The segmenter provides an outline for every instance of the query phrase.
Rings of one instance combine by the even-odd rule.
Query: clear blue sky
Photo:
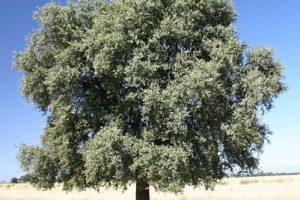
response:
[[[300,171],[300,136],[300,108],[299,104],[300,96],[300,69],[298,66],[300,63],[300,38],[299,34],[300,30],[300,0],[294,0],[277,1],[271,0],[235,0],[235,6],[239,15],[236,23],[240,39],[248,43],[250,47],[255,47],[261,45],[272,47],[276,49],[278,59],[282,61],[286,67],[285,74],[285,81],[289,87],[289,91],[276,100],[275,107],[271,112],[265,115],[264,120],[270,127],[274,133],[270,138],[272,143],[265,147],[265,151],[261,158],[261,169],[265,171],[285,172]],[[50,1],[44,0],[31,0],[27,1],[17,0],[1,1],[0,14],[0,130],[0,180],[8,180],[13,176],[18,176],[23,173],[19,168],[15,156],[18,150],[15,146],[22,143],[31,144],[38,144],[40,136],[45,122],[45,118],[42,114],[35,110],[31,104],[26,102],[19,94],[19,85],[22,75],[12,69],[13,55],[13,51],[19,51],[25,48],[26,43],[25,39],[38,25],[33,21],[32,14],[35,9]]]

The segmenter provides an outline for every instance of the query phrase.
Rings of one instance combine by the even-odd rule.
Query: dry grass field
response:
[[[300,175],[295,175],[293,176],[283,176],[261,177],[237,178],[232,178],[224,179],[221,184],[217,185],[214,191],[206,191],[202,188],[195,188],[189,187],[185,188],[184,193],[176,195],[169,193],[165,193],[155,192],[151,187],[151,200],[300,200]],[[39,191],[26,184],[17,184],[13,185],[9,184],[0,185],[0,200],[134,200],[134,186],[130,187],[128,191],[123,192],[110,189],[103,189],[98,193],[92,190],[81,192],[70,192],[68,193],[62,192],[60,188],[49,191]]]

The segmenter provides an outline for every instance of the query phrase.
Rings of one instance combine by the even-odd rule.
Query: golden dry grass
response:
[[[224,179],[221,184],[217,185],[214,191],[206,191],[202,188],[198,188],[186,187],[183,194],[176,195],[169,193],[165,193],[155,192],[151,187],[151,199],[154,200],[300,200],[300,175],[295,175],[293,176],[283,176],[261,177],[237,178],[232,178]],[[134,200],[134,186],[131,187],[125,192],[108,189],[102,189],[99,194],[96,191],[90,190],[82,192],[70,192],[68,193],[62,192],[60,188],[49,191],[40,191],[35,189],[29,185],[25,184],[17,184],[13,185],[9,184],[0,185],[0,200]]]

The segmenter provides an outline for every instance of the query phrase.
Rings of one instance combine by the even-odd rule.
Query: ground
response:
[[[238,178],[229,178],[222,180],[220,184],[216,186],[215,191],[206,191],[202,188],[185,187],[184,193],[176,195],[169,193],[165,193],[155,192],[153,188],[151,188],[151,200],[300,200],[300,175],[294,175],[292,176],[278,176],[260,177]],[[0,200],[97,200],[134,200],[134,195],[135,189],[133,184],[127,191],[124,192],[111,189],[101,189],[99,194],[98,192],[91,190],[80,192],[75,191],[67,193],[61,191],[60,187],[50,191],[40,191],[27,184],[2,184],[0,187]]]

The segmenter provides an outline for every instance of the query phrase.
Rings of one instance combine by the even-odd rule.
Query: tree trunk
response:
[[[148,184],[143,181],[137,180],[136,185],[136,200],[150,200],[149,185],[150,184]]]

